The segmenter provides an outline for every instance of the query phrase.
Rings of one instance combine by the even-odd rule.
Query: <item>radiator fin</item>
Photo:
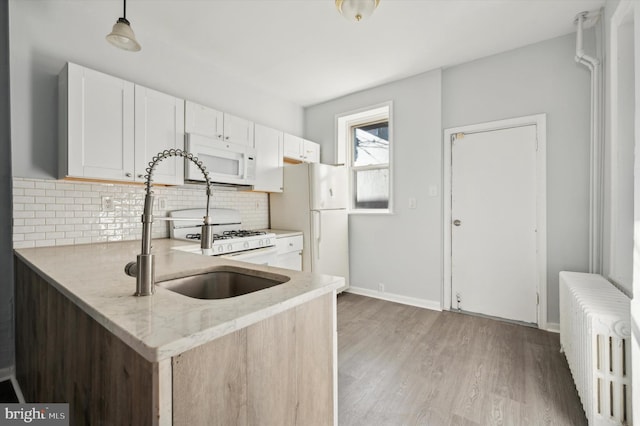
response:
[[[611,425],[631,425],[631,384],[630,345],[627,340],[630,336],[630,301],[626,296],[600,275],[570,272],[560,272],[560,342],[568,363],[587,418],[590,426]]]

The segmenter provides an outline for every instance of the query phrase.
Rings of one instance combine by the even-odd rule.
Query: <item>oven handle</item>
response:
[[[246,261],[249,259],[259,256],[274,254],[275,255],[278,250],[276,246],[267,247],[263,248],[244,251],[240,252],[226,254],[218,256],[221,258],[227,258],[235,260]]]

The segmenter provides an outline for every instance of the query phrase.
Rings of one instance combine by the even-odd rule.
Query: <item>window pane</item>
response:
[[[389,205],[389,168],[383,169],[354,171],[355,190],[354,198],[354,208],[371,209],[387,209]]]
[[[352,127],[353,135],[354,147],[353,158],[353,166],[380,165],[389,163],[388,121]]]

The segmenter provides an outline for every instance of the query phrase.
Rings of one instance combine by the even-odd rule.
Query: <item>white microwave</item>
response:
[[[206,169],[213,183],[240,185],[254,185],[256,170],[256,152],[254,148],[248,146],[217,140],[201,135],[186,133],[185,147],[186,151],[196,156]],[[198,167],[190,161],[185,160],[185,179],[193,181],[205,181],[204,177]]]

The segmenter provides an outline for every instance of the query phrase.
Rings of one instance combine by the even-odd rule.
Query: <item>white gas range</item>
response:
[[[274,261],[277,254],[275,234],[262,231],[248,230],[242,230],[241,216],[239,211],[231,209],[210,209],[209,214],[213,225],[214,241],[211,249],[201,249],[199,244],[202,219],[206,213],[206,209],[187,209],[169,212],[169,216],[173,219],[170,223],[170,238],[194,242],[194,244],[176,247],[174,249],[198,254],[216,256],[258,264],[271,265]]]

